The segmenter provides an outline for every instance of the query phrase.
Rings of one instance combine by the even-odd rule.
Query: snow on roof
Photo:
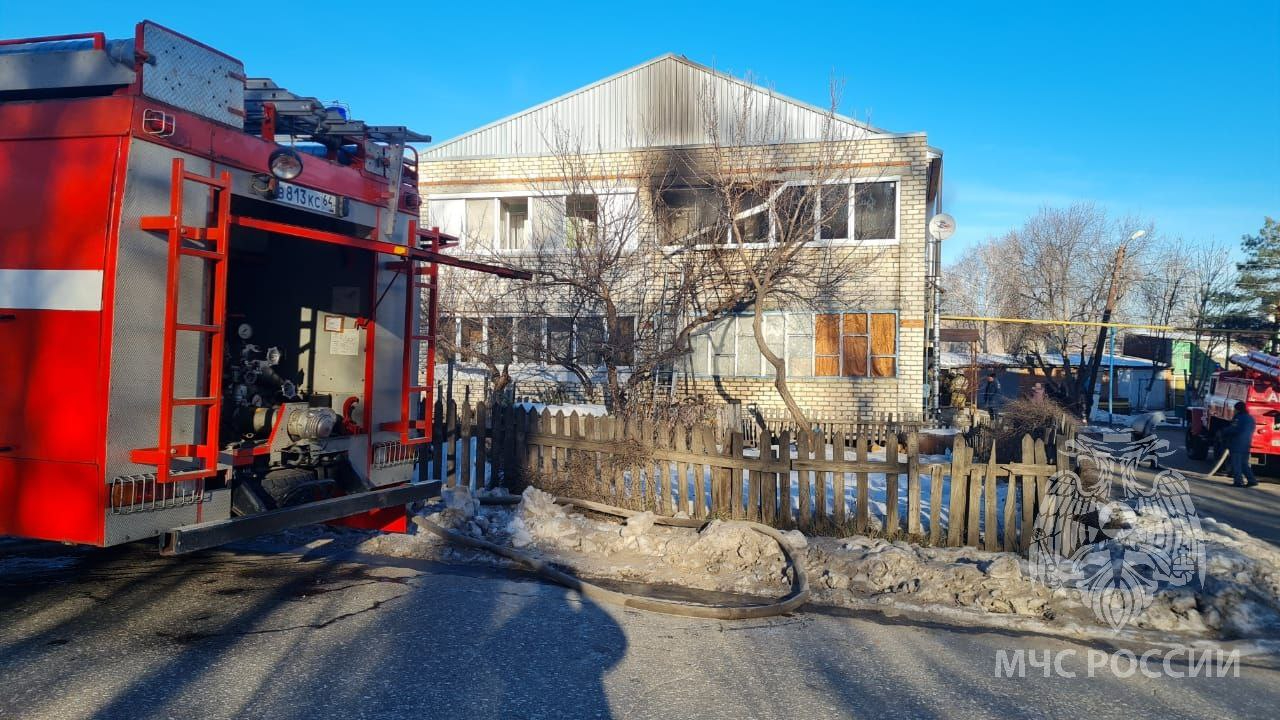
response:
[[[1015,367],[1025,364],[1016,357],[1011,355],[995,353],[978,353],[976,364],[980,367]],[[956,369],[970,367],[973,363],[973,356],[968,353],[963,352],[943,351],[940,355],[940,366],[945,369]]]
[[[1033,365],[1028,355],[1018,355],[995,353],[977,353],[977,366],[986,368],[1005,367],[1027,367]],[[958,369],[970,367],[973,362],[970,353],[947,351],[943,351],[940,355],[941,367],[945,369]],[[1119,354],[1115,354],[1114,359],[1114,367],[1149,368],[1153,365],[1152,360]],[[1046,353],[1041,356],[1046,366],[1057,367],[1064,365],[1062,355],[1054,353]],[[1080,353],[1073,353],[1068,356],[1073,367],[1081,366]],[[1102,359],[1102,367],[1108,366],[1112,356],[1104,352]],[[1085,359],[1091,360],[1091,356]]]

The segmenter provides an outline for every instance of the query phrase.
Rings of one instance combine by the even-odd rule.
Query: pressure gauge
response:
[[[241,323],[237,329],[237,333],[240,339],[247,340],[251,338],[253,334],[253,328],[247,323]]]

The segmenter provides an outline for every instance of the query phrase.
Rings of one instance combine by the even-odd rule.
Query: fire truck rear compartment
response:
[[[364,326],[375,300],[372,285],[376,256],[367,250],[314,242],[303,238],[234,225],[230,237],[227,292],[227,348],[223,373],[222,443],[240,449],[239,458],[231,474],[233,510],[238,514],[251,514],[337,494],[365,489],[351,463],[346,448],[355,437],[363,435],[367,347]],[[235,198],[232,208],[274,220],[289,215],[262,203]]]

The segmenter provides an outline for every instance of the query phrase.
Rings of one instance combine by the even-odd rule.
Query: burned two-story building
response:
[[[932,308],[929,284],[934,262],[925,226],[941,208],[942,153],[929,146],[925,133],[893,133],[779,94],[761,86],[668,54],[431,147],[422,154],[420,181],[424,223],[461,238],[460,252],[506,257],[517,265],[522,256],[547,252],[543,238],[555,236],[560,247],[571,249],[580,230],[643,207],[663,206],[665,223],[635,222],[636,246],[693,231],[700,217],[715,212],[716,194],[692,177],[665,180],[660,189],[652,183],[654,157],[676,155],[699,164],[766,152],[778,177],[772,187],[735,211],[728,234],[705,242],[740,243],[766,251],[781,234],[779,205],[796,186],[820,183],[803,209],[813,217],[813,250],[855,259],[859,269],[818,303],[771,299],[763,309],[763,333],[774,354],[785,359],[788,385],[799,403],[815,416],[838,418],[881,412],[919,413],[928,394],[927,349]],[[448,309],[439,331],[460,346],[487,347],[514,379],[519,396],[582,401],[583,368],[603,363],[603,353],[574,353],[577,372],[568,372],[553,360],[610,331],[589,314],[506,309],[485,302]],[[741,308],[696,329],[661,381],[664,394],[769,408],[783,406],[753,330],[753,309]],[[617,336],[643,336],[651,310],[638,305],[610,327]],[[764,127],[749,143],[726,156],[718,126]],[[622,372],[644,352],[645,344],[618,337],[611,355]],[[472,366],[459,356],[454,382],[474,382],[485,374]],[[638,265],[629,270],[639,279],[651,269]]]

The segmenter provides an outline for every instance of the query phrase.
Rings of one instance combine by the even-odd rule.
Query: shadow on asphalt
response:
[[[103,549],[0,541],[0,679],[8,696],[0,699],[0,718],[32,714],[121,718],[210,715],[284,718],[429,716],[478,717],[612,717],[602,678],[628,651],[625,635],[607,612],[576,595],[545,592],[537,581],[504,570],[399,560],[374,564],[348,554],[268,554],[216,549],[172,559],[159,556],[151,542]],[[498,585],[458,582],[467,578],[501,581]],[[391,565],[423,572],[387,572]]]

